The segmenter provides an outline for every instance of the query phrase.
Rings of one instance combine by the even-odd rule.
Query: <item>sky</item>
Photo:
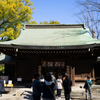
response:
[[[33,20],[34,20],[39,23],[40,22],[48,21],[49,22],[50,20],[54,20],[60,22],[60,24],[76,24],[80,22],[80,21],[76,15],[78,13],[79,9],[77,6],[77,3],[75,1],[77,0],[32,0],[30,1],[34,3],[34,7],[36,8],[33,15]]]

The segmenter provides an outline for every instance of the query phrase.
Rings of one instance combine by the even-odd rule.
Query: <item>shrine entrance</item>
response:
[[[58,75],[62,77],[63,73],[65,73],[66,69],[65,61],[42,61],[42,69],[41,74],[45,76],[46,76],[48,72],[53,72],[53,75],[57,78]]]

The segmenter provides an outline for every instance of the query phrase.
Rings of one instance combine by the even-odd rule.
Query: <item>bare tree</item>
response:
[[[91,33],[93,38],[95,38],[100,39],[100,0],[77,0],[77,3],[80,8],[80,11],[77,15],[79,19],[80,19],[82,23],[86,23],[87,27],[88,27]]]

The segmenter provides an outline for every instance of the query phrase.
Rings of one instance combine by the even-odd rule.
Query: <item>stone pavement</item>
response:
[[[13,89],[12,88],[8,94],[3,94],[1,98],[0,96],[0,100],[33,100],[32,97],[32,88],[20,88],[16,89],[15,90]],[[74,86],[73,88],[72,86],[71,99],[72,100],[85,100],[85,92],[84,88],[80,88],[79,86]],[[95,90],[91,91],[94,93],[92,93],[93,97],[93,100],[100,100],[100,89],[97,87],[100,87],[100,86],[92,86],[95,87]],[[64,91],[62,91],[62,95],[61,99],[55,99],[58,100],[65,100],[64,97]]]

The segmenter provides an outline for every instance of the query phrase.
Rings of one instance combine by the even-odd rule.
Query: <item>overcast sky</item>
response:
[[[80,21],[76,15],[74,14],[77,14],[79,10],[79,7],[78,9],[77,5],[75,1],[77,0],[32,0],[30,1],[34,3],[34,5],[35,9],[36,7],[35,12],[33,15],[33,20],[34,20],[39,23],[40,22],[48,21],[49,22],[50,20],[54,20],[60,22],[62,24],[72,24],[79,23]]]

